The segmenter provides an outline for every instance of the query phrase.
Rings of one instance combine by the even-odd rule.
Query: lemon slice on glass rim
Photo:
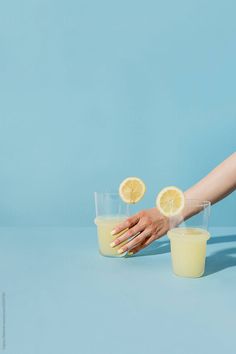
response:
[[[157,209],[161,212],[161,214],[168,217],[175,216],[181,213],[181,212],[184,208],[185,204],[185,200],[184,193],[178,188],[174,186],[168,186],[160,191],[156,199],[156,205]]]
[[[145,183],[139,178],[137,177],[128,177],[120,184],[119,189],[119,194],[121,198],[125,203],[132,204],[136,203],[142,199],[145,193],[146,189]]]

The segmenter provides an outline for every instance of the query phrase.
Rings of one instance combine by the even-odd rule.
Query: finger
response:
[[[123,222],[119,224],[112,230],[111,234],[114,235],[115,235],[129,228],[134,226],[134,225],[138,223],[139,219],[139,216],[136,214],[128,218]]]
[[[151,244],[151,243],[157,239],[157,235],[152,235],[149,239],[145,240],[144,245],[144,247],[146,247]]]
[[[124,252],[129,251],[136,246],[137,246],[141,243],[148,237],[150,236],[151,232],[152,231],[148,228],[146,228],[146,229],[135,237],[129,242],[124,245],[117,251],[119,254],[124,253]]]
[[[141,250],[147,246],[144,245],[145,241],[144,239],[144,241],[139,244],[139,245],[135,247],[127,253],[129,254],[127,255],[131,255],[130,256],[137,253]]]
[[[131,256],[138,252],[139,251],[135,251],[133,250],[140,249],[140,251],[143,247],[142,244],[143,246],[143,242],[140,243],[133,248],[127,251],[127,255],[130,256]]]
[[[139,224],[139,223],[132,227],[124,233],[121,235],[120,235],[115,239],[113,241],[110,245],[112,247],[114,247],[127,240],[132,238],[137,235],[137,234],[142,232],[145,228],[145,225]]]
[[[161,238],[156,236],[158,235],[153,235],[148,238],[147,238],[140,244],[136,247],[131,250],[131,254],[130,255],[134,254],[140,251],[145,248],[149,245],[154,241],[158,239],[159,238]]]

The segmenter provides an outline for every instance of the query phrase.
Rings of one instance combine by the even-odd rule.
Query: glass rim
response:
[[[191,202],[195,203],[200,206],[211,206],[211,202],[207,200],[195,199],[193,199],[185,198],[185,202]]]
[[[211,202],[207,200],[198,199],[194,198],[185,198],[185,203],[192,203],[199,206],[209,207],[211,206]],[[120,198],[119,192],[111,191],[103,191],[105,192],[100,191],[96,191],[95,190],[94,195],[102,195],[119,196]]]
[[[119,195],[119,193],[118,192],[110,191],[112,192],[107,191],[103,192],[97,191],[99,192],[95,191],[94,193],[96,196],[96,194],[111,195]]]

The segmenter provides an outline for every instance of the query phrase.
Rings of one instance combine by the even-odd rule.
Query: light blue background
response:
[[[144,179],[148,187],[147,194],[139,208],[151,207],[159,190],[166,185],[174,184],[184,189],[190,186],[235,150],[236,114],[235,86],[236,80],[236,24],[235,19],[236,1],[150,1],[112,1],[6,0],[0,3],[0,225],[92,225],[94,214],[93,191],[116,189],[123,178],[130,175],[137,175]],[[235,225],[235,194],[213,208],[211,225]]]

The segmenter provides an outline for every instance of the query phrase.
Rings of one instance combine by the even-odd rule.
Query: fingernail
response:
[[[122,248],[121,248],[116,252],[119,254],[124,253],[124,249]]]
[[[116,234],[116,230],[114,228],[111,232],[111,236],[112,235]]]
[[[135,253],[131,251],[127,253],[129,254],[127,255],[131,256]]]
[[[110,248],[111,246],[112,248],[115,246],[115,242],[111,242],[110,244]]]

